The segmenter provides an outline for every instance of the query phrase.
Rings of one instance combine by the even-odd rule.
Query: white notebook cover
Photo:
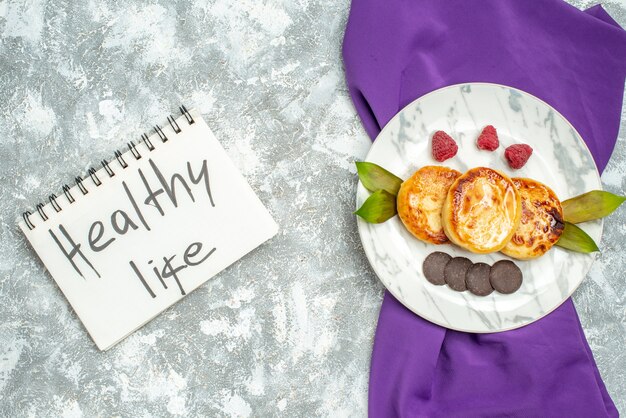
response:
[[[154,150],[143,141],[135,146],[141,158],[137,160],[129,150],[122,155],[126,168],[115,158],[108,163],[115,175],[111,178],[103,167],[96,172],[96,180],[86,176],[82,182],[88,192],[84,194],[76,185],[69,190],[74,203],[63,193],[57,193],[59,212],[49,203],[42,208],[46,221],[37,210],[28,217],[33,230],[22,220],[19,225],[99,348],[106,350],[146,323],[209,279],[276,234],[278,227],[267,210],[231,161],[199,113],[191,111],[194,123],[190,125],[184,115],[177,119],[179,134],[169,126],[162,128],[168,140],[164,143],[156,133],[148,138]]]

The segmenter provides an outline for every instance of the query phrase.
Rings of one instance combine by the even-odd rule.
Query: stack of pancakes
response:
[[[418,239],[435,244],[442,244],[450,241],[475,253],[489,253],[499,251],[516,259],[529,259],[541,256],[557,242],[563,230],[563,214],[560,202],[555,193],[547,186],[535,180],[524,178],[511,178],[496,170],[485,167],[472,168],[464,174],[444,166],[424,166],[403,183],[397,197],[397,209],[400,218],[408,230]]]

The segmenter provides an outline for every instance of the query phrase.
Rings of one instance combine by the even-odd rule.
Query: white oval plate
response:
[[[372,146],[366,160],[380,165],[404,179],[423,165],[444,165],[464,172],[471,167],[484,166],[498,169],[512,177],[529,177],[545,183],[563,200],[594,189],[601,189],[601,183],[593,158],[581,137],[566,119],[549,105],[528,93],[506,86],[483,83],[469,83],[442,88],[417,99],[402,110],[385,126]],[[425,257],[435,251],[442,251],[454,256],[464,256],[475,262],[493,263],[499,260],[510,258],[500,253],[478,255],[451,244],[439,245],[427,244],[413,237],[396,216],[383,224],[368,224],[359,218],[358,227],[363,247],[374,270],[387,289],[410,310],[433,323],[452,329],[469,332],[496,332],[517,328],[533,322],[554,310],[575,291],[591,267],[594,257],[554,247],[542,257],[529,261],[512,260],[522,269],[524,280],[522,286],[515,294],[505,295],[494,292],[486,297],[479,297],[467,292],[455,292],[447,286],[434,286],[423,277],[422,264]],[[430,138],[435,130],[443,130],[455,138],[459,147],[458,155],[440,164],[431,157]],[[504,148],[515,143],[527,143],[535,150],[523,169],[511,170],[504,158]],[[494,152],[480,151],[474,142],[482,129],[489,123],[497,128],[501,146]],[[603,222],[595,221],[584,224],[583,228],[599,245]],[[357,208],[371,194],[359,183],[357,194]]]

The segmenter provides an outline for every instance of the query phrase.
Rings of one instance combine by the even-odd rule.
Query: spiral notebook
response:
[[[32,212],[25,212],[19,225],[35,250],[83,323],[99,349],[106,350],[136,330],[209,279],[276,234],[278,227],[264,206],[230,160],[218,141],[199,114],[181,107],[182,116],[176,119],[170,116],[166,126],[155,126],[153,135],[143,135],[137,143],[129,142],[126,152],[116,152],[110,161],[103,160],[98,170],[90,169],[84,178],[76,177],[73,187],[65,186],[58,195],[51,194],[46,204],[39,204]]]

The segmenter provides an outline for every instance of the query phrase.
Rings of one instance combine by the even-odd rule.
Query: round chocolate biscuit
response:
[[[435,285],[444,285],[446,282],[444,276],[444,268],[452,258],[451,256],[445,253],[441,252],[433,252],[426,257],[423,263],[423,273],[426,279],[431,283]]]
[[[502,260],[497,262],[491,267],[490,276],[490,282],[493,288],[497,291],[504,294],[511,294],[518,290],[521,286],[523,278],[521,269],[514,263],[508,260]]]
[[[444,268],[444,275],[445,281],[451,289],[461,292],[466,290],[465,276],[467,271],[472,264],[471,260],[464,257],[453,257]]]
[[[474,264],[467,270],[465,278],[467,289],[472,293],[478,296],[487,296],[493,292],[493,288],[490,282],[490,272],[491,268],[488,264],[479,262]]]

